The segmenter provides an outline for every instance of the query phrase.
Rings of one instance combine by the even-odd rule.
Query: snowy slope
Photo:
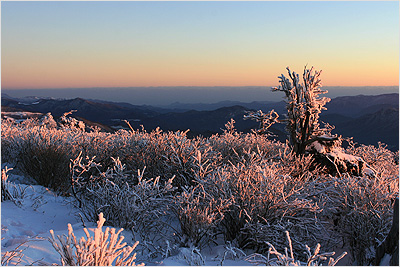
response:
[[[11,169],[8,173],[10,183],[14,184],[24,192],[23,198],[18,199],[17,204],[11,201],[5,201],[1,203],[1,249],[2,255],[7,251],[11,251],[23,242],[24,255],[19,265],[49,265],[56,264],[61,265],[60,257],[47,239],[50,237],[49,230],[53,229],[56,236],[59,235],[67,234],[67,223],[71,224],[77,239],[85,235],[83,229],[83,223],[79,215],[79,211],[71,203],[72,199],[58,196],[46,188],[38,185],[26,185],[32,182],[25,177],[18,175],[17,171]],[[252,265],[248,262],[243,260],[243,255],[234,256],[231,252],[221,245],[216,247],[206,248],[201,252],[202,257],[190,259],[192,254],[189,248],[181,248],[177,254],[157,262],[149,262],[138,257],[137,263],[143,262],[147,265],[176,266],[186,266],[197,262],[203,265],[214,266],[221,265],[221,261],[224,255],[226,256],[223,265],[235,266]],[[125,240],[129,246],[133,244],[132,234],[128,231],[124,231]],[[96,226],[94,222],[85,222],[85,225],[91,233]],[[2,164],[3,170],[6,164]],[[139,255],[141,251],[136,251]]]
[[[77,229],[81,228],[82,224],[74,214],[77,212],[66,198],[56,196],[54,193],[43,187],[37,185],[31,186],[20,184],[19,185],[25,192],[23,199],[18,199],[21,204],[17,205],[11,201],[6,201],[1,203],[1,238],[2,252],[12,250],[21,243],[26,242],[22,247],[25,249],[21,264],[25,265],[40,260],[34,265],[43,264],[50,264],[54,263],[61,264],[59,256],[47,239],[49,236],[49,230],[53,229],[57,235],[64,234],[68,223],[70,223]],[[21,176],[13,175],[12,171],[8,173],[10,182],[16,179],[21,180]]]

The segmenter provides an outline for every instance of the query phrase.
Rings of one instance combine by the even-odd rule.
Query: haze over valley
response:
[[[285,101],[222,101],[214,103],[172,103],[164,106],[138,105],[133,105],[129,103],[107,101],[92,99],[98,95],[91,95],[90,99],[79,98],[61,99],[56,99],[36,97],[30,97],[16,98],[2,92],[2,111],[21,111],[38,112],[44,114],[50,112],[57,117],[71,110],[78,110],[71,115],[87,122],[100,123],[103,130],[111,132],[121,128],[129,129],[127,125],[123,120],[128,120],[134,129],[141,129],[142,124],[146,130],[152,130],[159,127],[164,131],[190,130],[187,136],[192,137],[200,135],[208,137],[216,133],[221,133],[224,126],[232,117],[235,121],[235,125],[238,131],[247,132],[258,128],[258,123],[251,120],[244,120],[243,116],[250,110],[268,112],[273,109],[279,113],[282,118],[286,115]],[[347,137],[354,137],[354,141],[365,144],[377,145],[379,140],[388,145],[389,149],[397,150],[399,146],[398,138],[399,126],[399,94],[394,92],[389,94],[344,96],[334,98],[326,105],[327,109],[321,113],[321,120],[335,126],[334,132]],[[284,143],[287,137],[284,124],[275,124],[272,128],[278,139]]]
[[[31,89],[2,89],[2,93],[6,93],[10,96],[20,98],[30,96],[61,98],[69,99],[78,97],[86,99],[95,99],[116,102],[124,102],[136,105],[147,105],[171,107],[178,102],[184,104],[196,104],[198,103],[207,104],[225,101],[254,102],[252,101],[280,101],[284,98],[282,94],[275,93],[270,90],[271,86],[215,86],[211,87],[193,86],[181,87],[137,87],[115,88],[87,88]],[[355,87],[345,86],[324,86],[323,89],[329,91],[325,96],[332,98],[340,96],[352,96],[361,94],[368,95],[374,95],[392,93],[398,93],[399,89],[398,86],[359,86]]]

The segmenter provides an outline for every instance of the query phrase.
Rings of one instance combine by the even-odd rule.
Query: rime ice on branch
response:
[[[85,124],[81,121],[78,120],[74,118],[68,117],[67,116],[78,110],[72,110],[68,112],[66,112],[60,117],[59,122],[60,126],[66,127],[71,129],[82,130],[80,131],[85,131]]]
[[[133,252],[139,242],[137,240],[133,246],[127,246],[126,242],[122,243],[124,239],[124,236],[119,236],[123,229],[116,231],[116,229],[107,227],[104,233],[102,228],[104,224],[105,220],[102,212],[99,215],[99,221],[97,221],[97,227],[94,231],[94,238],[85,227],[84,230],[86,237],[81,237],[78,242],[77,239],[73,232],[72,224],[68,224],[68,235],[57,236],[58,241],[57,241],[53,230],[50,230],[51,237],[48,239],[55,249],[61,256],[61,261],[64,266],[138,266],[143,266],[144,264],[136,265],[134,261],[136,258],[136,253]]]
[[[244,116],[244,119],[252,119],[258,121],[256,122],[260,122],[258,130],[252,130],[253,132],[257,134],[261,134],[270,136],[274,134],[268,130],[273,124],[281,122],[277,119],[279,118],[278,112],[277,114],[274,110],[271,110],[268,114],[264,114],[261,110],[256,111],[258,112],[248,111],[247,110],[247,115]]]
[[[266,114],[261,111],[255,112],[248,112],[244,119],[253,119],[260,122],[259,128],[255,133],[272,135],[268,129],[276,122],[285,122],[289,140],[293,150],[297,155],[308,154],[313,154],[316,162],[326,167],[328,172],[333,174],[348,173],[355,175],[362,175],[365,171],[366,164],[363,159],[345,154],[341,146],[341,138],[336,135],[331,134],[333,127],[326,123],[324,127],[320,127],[319,118],[319,114],[326,109],[325,105],[332,99],[325,97],[319,97],[329,91],[321,90],[321,81],[320,76],[322,71],[316,71],[312,68],[310,69],[304,68],[302,83],[299,74],[293,72],[287,67],[289,79],[282,74],[278,77],[280,85],[272,88],[272,91],[281,91],[285,93],[287,113],[286,118],[282,120],[278,120],[279,115],[273,110]],[[368,172],[374,174],[373,170],[368,169]]]
[[[300,82],[300,78],[297,73],[290,71],[289,66],[287,69],[290,80],[282,74],[280,77],[280,86],[272,88],[272,91],[281,91],[285,93],[286,103],[286,107],[288,111],[286,120],[286,128],[289,134],[289,139],[296,154],[305,154],[306,148],[308,145],[318,140],[320,140],[322,135],[325,142],[327,139],[336,140],[338,136],[331,136],[329,128],[320,128],[319,119],[319,115],[322,110],[326,110],[325,105],[332,99],[325,97],[320,98],[318,95],[328,93],[325,91],[321,90],[321,81],[319,78],[321,71],[314,71],[313,68],[309,69],[304,68],[303,79],[303,83]]]

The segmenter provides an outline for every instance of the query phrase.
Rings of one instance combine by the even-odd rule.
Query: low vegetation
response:
[[[276,250],[283,251],[286,246],[285,230],[291,233],[294,257],[302,261],[308,260],[303,252],[306,244],[314,248],[319,242],[324,250],[331,251],[337,247],[346,246],[350,255],[359,265],[372,263],[375,248],[383,241],[391,226],[393,200],[398,194],[398,154],[387,150],[383,144],[377,147],[353,144],[346,149],[346,153],[361,157],[378,172],[375,177],[343,175],[337,177],[326,174],[322,168],[311,168],[313,161],[312,156],[294,154],[289,145],[268,139],[255,133],[243,134],[235,131],[233,121],[229,122],[223,134],[205,138],[188,139],[185,132],[139,131],[129,131],[121,130],[114,134],[66,129],[48,128],[31,119],[22,124],[2,121],[2,162],[12,162],[44,186],[50,186],[61,194],[75,196],[76,203],[88,220],[94,221],[101,211],[111,225],[133,231],[136,239],[141,241],[138,249],[155,258],[167,254],[171,247],[202,247],[220,239],[231,242],[241,249],[247,249],[266,255],[270,248],[267,242],[274,244]],[[65,172],[50,173],[59,181],[52,183],[48,173],[50,169],[48,165],[57,166]],[[53,151],[39,161],[43,164],[34,163],[45,150]],[[2,190],[2,200],[11,199],[6,190]],[[5,172],[1,189],[7,188]],[[28,144],[37,150],[26,150]],[[35,173],[28,169],[40,170]]]
[[[113,134],[100,132],[95,129],[85,132],[81,127],[61,126],[47,118],[46,123],[37,119],[31,119],[19,124],[3,119],[1,133],[2,161],[12,163],[36,180],[38,184],[50,187],[61,194],[72,196],[87,220],[94,221],[102,212],[110,225],[130,230],[139,242],[138,253],[154,258],[166,257],[175,249],[185,247],[198,252],[207,245],[224,241],[244,251],[252,251],[262,260],[271,261],[270,255],[275,254],[274,265],[282,262],[286,264],[318,262],[326,256],[325,252],[345,247],[352,261],[359,265],[373,264],[376,249],[389,233],[393,214],[393,200],[398,197],[399,185],[398,152],[391,152],[382,143],[377,147],[350,143],[346,149],[341,148],[341,153],[362,159],[373,172],[354,173],[328,172],[307,149],[316,140],[326,133],[318,127],[318,113],[314,109],[326,103],[327,99],[314,102],[312,109],[307,109],[307,102],[290,106],[290,112],[297,114],[299,108],[309,115],[309,128],[298,128],[299,118],[294,115],[288,125],[289,131],[293,128],[291,143],[282,143],[260,134],[267,132],[269,123],[278,119],[274,114],[258,114],[261,119],[268,119],[264,131],[245,134],[235,131],[234,119],[227,123],[224,132],[207,138],[200,137],[189,139],[186,132],[164,132],[159,129],[149,132],[120,130]],[[4,172],[2,182],[2,201],[10,198]],[[318,74],[312,84],[308,84],[307,89],[319,86]],[[277,253],[288,248],[290,239],[290,256]],[[289,81],[282,77],[280,82],[286,86]],[[289,72],[293,80],[299,82],[295,75]],[[317,248],[312,253],[308,246]],[[337,264],[333,259],[328,264]],[[78,263],[75,257],[72,263]]]
[[[74,235],[72,226],[68,224],[68,236],[57,236],[58,241],[57,241],[53,230],[50,230],[51,237],[49,240],[55,249],[60,255],[63,266],[137,266],[143,266],[143,264],[136,265],[134,261],[136,258],[136,253],[132,254],[138,243],[137,241],[132,247],[127,245],[126,241],[123,244],[124,236],[119,236],[123,229],[116,231],[116,229],[107,227],[104,232],[102,228],[104,224],[105,220],[102,213],[100,213],[97,223],[97,227],[94,231],[94,236],[91,236],[88,230],[85,227],[84,230],[87,238],[83,237],[77,241],[76,236]]]

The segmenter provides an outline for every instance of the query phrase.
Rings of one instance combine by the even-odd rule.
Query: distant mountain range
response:
[[[248,103],[235,101],[226,101],[210,104],[199,103],[195,104],[175,103],[165,106],[156,107],[147,105],[133,105],[127,103],[78,98],[72,99],[61,99],[30,97],[26,98],[14,98],[2,93],[1,103],[3,111],[24,111],[44,113],[51,112],[55,118],[70,110],[78,110],[72,115],[83,120],[88,123],[95,123],[107,131],[112,131],[116,129],[128,127],[122,120],[128,120],[134,128],[139,129],[142,124],[147,131],[159,127],[165,131],[185,130],[190,129],[189,136],[195,136],[200,135],[209,136],[215,133],[220,133],[225,124],[232,118],[236,121],[235,125],[238,131],[247,132],[258,127],[258,123],[250,120],[243,120],[243,116],[247,110],[262,110],[266,112],[274,108],[282,117],[285,112],[285,102],[257,101]],[[333,99],[326,105],[327,109],[321,113],[321,120],[335,126],[334,132],[348,137],[353,136],[356,142],[376,145],[378,141],[386,143],[391,150],[398,150],[399,146],[399,93],[393,93],[371,96],[362,95],[338,97]],[[281,141],[285,140],[284,125],[274,125],[273,130]]]

